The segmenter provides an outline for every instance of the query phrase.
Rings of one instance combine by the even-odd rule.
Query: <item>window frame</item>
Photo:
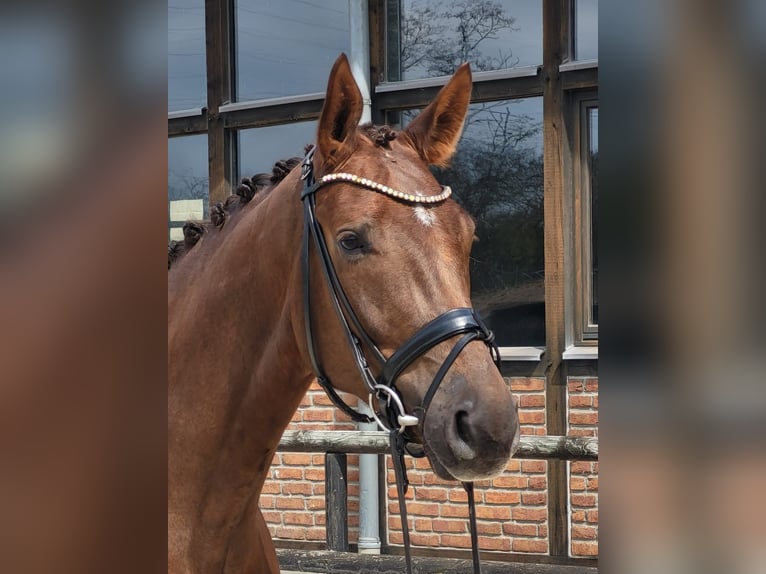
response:
[[[598,324],[591,321],[593,285],[592,268],[592,206],[591,171],[589,147],[589,110],[599,108],[598,94],[596,90],[583,90],[571,93],[566,111],[573,144],[567,170],[571,175],[567,187],[567,198],[565,214],[566,244],[566,279],[567,289],[565,306],[566,310],[566,350],[563,358],[583,358],[597,356],[598,338]]]

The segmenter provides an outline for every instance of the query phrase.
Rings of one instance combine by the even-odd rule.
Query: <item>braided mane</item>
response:
[[[241,180],[234,194],[230,195],[224,202],[218,202],[212,207],[209,221],[187,221],[183,226],[183,240],[170,240],[168,246],[168,269],[193,248],[204,234],[209,232],[210,228],[221,229],[228,220],[245,206],[251,203],[256,205],[262,201],[274,187],[278,185],[291,171],[303,161],[301,157],[293,157],[277,161],[274,165],[271,173],[259,173]],[[359,126],[359,133],[365,136],[378,147],[388,148],[390,142],[396,138],[397,132],[387,125],[379,126],[368,123]],[[310,144],[304,147],[304,153],[308,152],[313,146]]]

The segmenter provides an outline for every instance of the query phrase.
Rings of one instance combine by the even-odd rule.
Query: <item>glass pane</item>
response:
[[[598,107],[588,108],[588,139],[590,174],[591,209],[591,310],[590,324],[598,324],[598,230],[597,226],[598,206]]]
[[[470,61],[473,71],[502,69],[542,63],[542,5],[541,1],[519,0],[454,0],[447,2],[440,0],[401,0],[386,2],[386,55],[387,81],[393,81],[449,75],[463,62]]]
[[[453,187],[453,197],[474,217],[478,241],[473,246],[470,265],[473,303],[495,333],[498,346],[545,346],[544,272],[542,98],[528,98],[471,105],[461,141],[449,169],[436,171],[435,175],[441,183]],[[418,111],[406,111],[401,116],[405,125]]]
[[[344,0],[335,0],[327,2],[308,2],[304,0],[236,0],[236,27],[237,97],[238,101],[261,99],[324,91],[330,69],[341,52],[349,53],[350,43],[348,2]]]
[[[292,157],[302,157],[304,153],[304,145],[314,142],[317,128],[317,120],[297,123],[242,130],[239,131],[239,178],[250,177],[257,173],[270,173],[275,162]]]
[[[575,59],[579,60],[598,59],[598,0],[576,0],[575,5]]]
[[[168,4],[168,111],[175,111],[206,106],[207,101],[206,88],[206,66],[204,20],[204,2],[200,0],[170,0]]]
[[[209,211],[208,203],[209,199],[207,136],[203,135],[187,136],[168,139],[168,169],[169,231],[171,239],[182,239],[181,228],[185,221],[207,219]]]

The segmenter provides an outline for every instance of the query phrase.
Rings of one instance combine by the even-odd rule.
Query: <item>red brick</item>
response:
[[[571,476],[569,481],[570,485],[570,491],[581,491],[585,490],[586,484],[586,479],[581,477]]]
[[[537,536],[538,532],[538,527],[534,524],[509,522],[502,525],[503,531],[506,535],[515,536]]]
[[[489,523],[487,522],[478,522],[477,525],[477,532],[481,535],[485,535],[498,536],[502,534],[502,527],[500,523],[494,522]],[[467,528],[467,525],[464,527]]]
[[[599,471],[593,466],[598,464],[594,463],[582,461],[576,461],[571,463],[570,470],[571,474],[592,474]]]
[[[305,479],[311,481],[324,481],[325,477],[324,468],[307,468],[304,472]]]
[[[330,409],[321,408],[321,409],[314,408],[306,411],[303,414],[303,421],[317,421],[330,422],[334,420],[334,411]]]
[[[598,477],[591,477],[587,479],[587,486],[589,490],[596,491],[598,490]]]
[[[588,523],[598,523],[598,510],[590,510],[585,513],[586,519]]]
[[[282,538],[296,540],[305,540],[305,529],[298,527],[293,526],[289,527],[281,526],[277,526],[275,529],[275,536],[278,538]]]
[[[261,490],[261,494],[277,494],[281,493],[281,485],[277,482],[269,480],[264,483],[264,484]]]
[[[520,502],[521,498],[520,493],[517,491],[489,490],[484,493],[485,502],[489,504],[516,504]]]
[[[544,540],[520,538],[517,538],[512,541],[512,550],[515,552],[540,553],[548,553],[548,543]]]
[[[520,424],[545,424],[545,412],[542,410],[536,410],[532,411],[526,410],[520,410],[518,416]]]
[[[317,541],[322,541],[326,539],[326,533],[324,528],[307,528],[305,532],[305,536],[306,540]]]
[[[448,499],[448,494],[446,490],[441,488],[435,488],[419,487],[415,489],[415,498],[419,500],[446,502]]]
[[[507,506],[480,506],[476,508],[476,514],[478,518],[498,520],[509,520],[511,516],[511,509]]]
[[[593,404],[594,408],[598,409],[599,405],[599,396],[597,395],[594,396]]]
[[[546,508],[537,508],[515,507],[512,513],[513,520],[519,521],[540,522],[547,520],[548,512]]]
[[[597,436],[597,431],[595,428],[579,427],[570,427],[567,432],[568,436],[593,437]]]
[[[581,522],[585,521],[585,515],[586,517],[585,511],[581,510],[572,510],[571,515],[571,520],[574,522]]]
[[[295,525],[312,526],[314,523],[314,513],[299,512],[301,513],[285,512],[283,518],[284,524],[289,525]]]
[[[410,535],[411,544],[421,546],[439,546],[439,541],[440,535],[438,534],[431,533],[411,532]]]
[[[535,460],[523,460],[521,466],[522,472],[527,473],[545,473],[547,470],[547,464],[545,461]]]
[[[274,477],[279,480],[295,480],[303,478],[303,470],[299,468],[291,468],[281,467],[274,470]]]
[[[306,466],[312,464],[312,454],[296,453],[283,453],[282,456],[282,464],[289,465],[293,465]]]
[[[508,476],[504,475],[492,479],[492,485],[496,488],[515,488],[524,489],[527,487],[529,479],[525,476],[512,475]]]
[[[585,383],[585,390],[589,392],[598,392],[598,379],[588,379]]]
[[[545,492],[526,492],[521,494],[521,502],[525,505],[545,505],[546,503],[547,496]]]
[[[259,508],[264,509],[269,509],[275,507],[275,497],[272,495],[261,495],[259,499],[258,504]]]
[[[479,536],[479,546],[482,550],[497,551],[503,551],[508,552],[511,548],[511,543],[510,539],[506,538]]]
[[[388,515],[388,525],[390,529],[396,530],[400,530],[402,529],[400,516],[396,515]]]
[[[413,515],[430,516],[439,516],[439,505],[435,503],[412,502],[408,504],[408,510],[409,514]]]
[[[542,394],[524,394],[519,397],[519,405],[521,408],[538,407],[545,407],[545,396]]]
[[[316,525],[324,526],[326,523],[326,514],[324,513],[315,513],[314,517],[314,521]]]
[[[467,493],[463,490],[453,489],[449,491],[449,498],[450,502],[455,503],[467,503]],[[479,495],[478,491],[475,496],[478,502]]]
[[[573,556],[598,556],[598,544],[594,542],[572,542],[572,552]]]
[[[283,513],[278,511],[262,511],[263,518],[267,523],[276,524],[282,524],[282,517]]]
[[[545,386],[544,380],[539,378],[529,378],[519,377],[511,379],[511,388],[513,393],[528,391],[543,391]]]
[[[312,511],[323,510],[325,506],[325,502],[324,498],[313,497],[306,499],[306,505],[307,509]]]
[[[276,508],[281,509],[296,509],[305,510],[305,499],[301,497],[278,497],[276,501]]]
[[[575,425],[598,425],[598,412],[570,412],[569,417],[569,423]]]
[[[458,533],[463,533],[467,532],[467,522],[463,520],[456,520],[434,519],[432,522],[432,528],[435,532]]]
[[[398,531],[391,531],[388,533],[389,543],[392,544],[396,544],[400,545],[403,544],[403,536],[402,532]]]
[[[542,490],[547,489],[547,476],[543,476],[539,477],[529,477],[528,482],[527,488],[530,490]]]
[[[447,518],[454,517],[465,519],[469,518],[468,517],[467,507],[463,505],[458,505],[446,504],[441,506],[440,512],[440,516]]]
[[[577,393],[585,391],[585,382],[581,379],[569,379],[567,384],[569,393]]]
[[[307,496],[312,494],[312,486],[310,483],[302,482],[286,482],[283,486],[283,494],[289,495],[294,494],[307,495]]]
[[[317,482],[319,483],[315,483],[312,485],[313,495],[316,496],[324,496],[325,494],[325,486],[324,482]]]
[[[471,548],[471,543],[470,538],[467,534],[462,536],[450,534],[442,534],[440,537],[441,546],[444,546],[458,548]]]
[[[570,408],[587,407],[591,407],[593,403],[593,397],[589,395],[574,395],[569,397],[569,404]]]
[[[432,532],[432,527],[433,521],[430,519],[416,519],[414,522],[414,529],[421,532]]]
[[[593,494],[572,494],[571,498],[571,502],[573,506],[584,507],[594,507],[596,504],[596,496]]]
[[[592,526],[577,525],[573,525],[571,529],[571,536],[573,540],[596,540],[598,532],[597,528]]]

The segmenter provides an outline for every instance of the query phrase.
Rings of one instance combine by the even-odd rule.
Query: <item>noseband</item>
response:
[[[397,477],[407,565],[407,572],[411,571],[406,513],[404,498],[407,488],[407,482],[403,459],[405,448],[412,456],[424,456],[422,452],[414,452],[407,448],[406,431],[424,421],[430,404],[446,374],[461,352],[471,341],[480,340],[486,344],[494,361],[499,368],[499,352],[494,342],[494,336],[475,310],[470,308],[456,308],[439,315],[417,331],[387,359],[364,328],[348,299],[335,269],[320,225],[316,217],[316,191],[335,182],[344,182],[371,190],[408,204],[419,205],[432,205],[445,201],[451,194],[451,189],[444,185],[441,193],[433,196],[421,196],[402,192],[371,180],[346,173],[332,173],[315,180],[313,172],[313,157],[315,148],[311,148],[303,160],[301,179],[305,182],[301,197],[304,209],[304,227],[302,247],[303,292],[305,327],[308,351],[313,369],[319,384],[337,407],[357,422],[374,422],[390,433],[392,453]],[[368,391],[372,417],[359,412],[347,404],[338,394],[321,367],[312,328],[310,285],[310,237],[312,238],[335,311],[354,358],[357,369]],[[460,337],[436,373],[422,403],[414,412],[422,413],[422,419],[406,411],[395,382],[405,369],[437,345],[456,336]],[[472,483],[463,483],[468,493],[472,526],[471,534],[474,552],[474,571],[479,572]],[[378,365],[380,374],[376,377],[370,368],[364,350],[364,346]],[[372,402],[378,400],[379,409]]]

